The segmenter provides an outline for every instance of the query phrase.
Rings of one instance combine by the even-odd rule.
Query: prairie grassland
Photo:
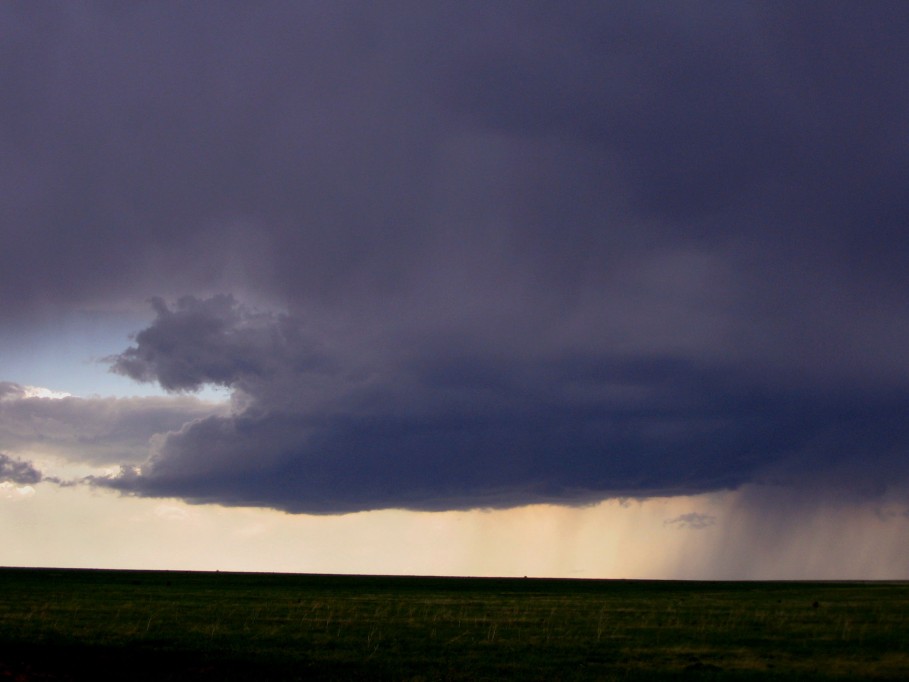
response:
[[[0,674],[19,675],[21,679],[89,679],[111,672],[135,679],[311,680],[316,679],[460,680],[528,679],[533,680],[631,680],[656,679],[777,680],[909,679],[909,583],[692,582],[429,578],[5,569],[0,572]]]

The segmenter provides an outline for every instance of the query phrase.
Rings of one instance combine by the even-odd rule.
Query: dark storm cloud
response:
[[[0,113],[4,199],[0,283],[6,308],[110,297],[113,285],[139,297],[249,287],[301,302],[344,304],[428,286],[425,260],[489,257],[482,270],[521,266],[520,273],[559,289],[653,249],[683,244],[748,248],[755,269],[791,267],[805,257],[811,276],[889,277],[905,284],[902,182],[909,162],[903,129],[906,107],[905,10],[896,4],[838,5],[827,12],[803,3],[708,3],[668,5],[573,3],[571,7],[525,3],[398,3],[381,8],[365,2],[232,4],[5,5],[2,11],[3,77]],[[793,281],[789,273],[772,272],[771,293]]]
[[[221,295],[204,300],[184,296],[178,302],[173,312],[161,298],[151,301],[158,317],[154,325],[136,335],[137,345],[111,360],[113,371],[140,381],[158,381],[166,390],[199,390],[205,383],[242,389],[245,376],[257,382],[275,380],[279,373],[317,368],[325,364],[315,347],[303,337],[297,321],[290,317],[251,312],[238,305],[232,296]]]
[[[420,93],[425,84],[413,54],[421,33],[404,6],[396,17],[359,3],[302,3],[296,7],[283,2],[113,6],[100,3],[4,6],[0,20],[3,33],[2,174],[5,189],[0,289],[9,305],[76,302],[107,297],[115,284],[145,295],[148,290],[172,293],[216,286],[240,276],[265,287],[274,272],[282,289],[293,281],[311,289],[341,287],[354,268],[370,280],[380,261],[394,266],[399,242],[416,227],[411,217],[423,198],[433,144],[423,144],[435,112]]]
[[[269,506],[296,512],[329,513],[398,506],[427,509],[506,506],[530,502],[588,502],[605,497],[687,494],[734,487],[753,481],[792,484],[822,471],[827,489],[854,496],[876,495],[909,474],[903,455],[909,445],[909,390],[871,391],[851,387],[781,387],[735,367],[705,366],[677,358],[611,356],[516,359],[437,353],[405,364],[339,377],[297,357],[308,357],[310,344],[302,335],[289,343],[281,328],[299,328],[299,322],[285,316],[255,315],[222,298],[182,301],[175,312],[159,303],[157,319],[114,364],[137,378],[149,379],[162,370],[172,388],[199,382],[198,367],[215,367],[207,380],[224,382],[243,396],[234,413],[195,420],[160,441],[148,462],[101,484],[144,495],[179,496],[198,502]],[[198,358],[205,338],[216,358],[244,357],[230,379],[214,364]],[[252,345],[244,334],[255,319],[255,338],[270,342]]]
[[[41,472],[34,468],[30,463],[12,458],[0,452],[0,482],[9,482],[20,485],[27,485],[39,483],[42,479]]]
[[[25,325],[42,310],[154,300],[155,319],[113,363],[114,371],[179,392],[214,384],[234,389],[233,412],[167,423],[143,467],[108,483],[142,494],[181,495],[194,500],[329,512],[389,506],[439,508],[698,492],[758,481],[801,482],[868,496],[905,476],[909,382],[909,205],[903,192],[909,172],[909,9],[898,3],[456,3],[7,4],[0,7],[0,225],[0,309],[5,319]]]

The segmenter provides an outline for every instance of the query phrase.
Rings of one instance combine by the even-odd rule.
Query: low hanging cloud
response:
[[[695,512],[683,514],[668,520],[664,521],[664,526],[669,526],[681,529],[687,529],[702,530],[716,525],[716,517],[712,515]]]
[[[41,482],[42,478],[41,472],[34,467],[31,463],[15,459],[5,454],[0,453],[0,483],[8,482],[18,485],[32,485]]]
[[[849,495],[870,495],[908,473],[900,455],[909,443],[909,428],[901,417],[909,407],[909,392],[878,393],[849,388],[779,386],[734,367],[702,365],[681,358],[596,356],[493,360],[483,355],[429,354],[402,362],[398,348],[391,368],[378,363],[368,371],[344,372],[345,360],[322,350],[316,363],[301,321],[284,315],[250,313],[231,298],[182,299],[173,310],[158,301],[154,323],[135,337],[138,343],[113,360],[114,369],[146,381],[162,372],[171,390],[215,382],[241,393],[233,413],[197,419],[158,440],[149,460],[99,484],[142,495],[177,496],[193,501],[266,506],[294,512],[331,513],[390,507],[437,509],[510,506],[536,502],[584,503],[608,497],[692,494],[758,482],[794,484],[807,472],[828,479],[825,488]],[[678,520],[694,527],[698,518]],[[310,384],[321,388],[312,392],[300,389]]]
[[[0,441],[7,452],[36,452],[61,457],[70,461],[98,465],[118,464],[143,461],[148,455],[150,441],[159,435],[178,430],[192,420],[227,412],[228,406],[205,402],[192,396],[115,398],[49,397],[50,391],[37,391],[12,382],[0,382]]]

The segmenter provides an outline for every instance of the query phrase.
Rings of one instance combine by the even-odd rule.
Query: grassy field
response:
[[[368,577],[251,574],[0,569],[0,677],[22,680],[78,680],[112,676],[136,680],[316,680],[375,679],[398,680],[642,680],[647,679],[774,680],[909,679],[909,583],[737,583]]]

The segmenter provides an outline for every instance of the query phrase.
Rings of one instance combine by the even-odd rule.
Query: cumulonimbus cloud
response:
[[[81,306],[137,306],[154,294],[154,319],[111,364],[122,375],[157,383],[177,395],[146,402],[11,399],[0,403],[0,447],[13,455],[35,442],[93,462],[121,462],[129,473],[105,483],[134,493],[323,513],[393,506],[434,509],[693,492],[763,481],[872,496],[906,478],[909,348],[909,208],[905,196],[909,102],[896,84],[909,81],[904,49],[909,9],[900,3],[861,3],[829,11],[809,4],[681,3],[654,8],[638,3],[449,3],[423,0],[379,7],[354,2],[224,5],[213,22],[207,6],[0,4],[0,34],[7,59],[0,111],[0,241],[0,313],[6,330],[40,328],[49,316]],[[212,383],[233,390],[232,406],[211,411],[182,394]]]
[[[332,513],[387,507],[439,509],[516,505],[540,501],[582,503],[606,497],[687,494],[734,487],[754,481],[796,481],[804,472],[825,473],[836,488],[861,480],[866,486],[885,484],[882,467],[892,463],[909,441],[909,430],[896,415],[909,406],[909,392],[878,395],[849,390],[778,386],[736,368],[697,365],[686,359],[659,357],[562,357],[492,362],[487,356],[421,357],[386,373],[381,366],[352,379],[340,357],[309,362],[312,343],[301,334],[290,341],[281,328],[302,328],[301,322],[283,317],[247,313],[233,300],[220,298],[179,302],[176,312],[158,304],[156,319],[113,364],[145,380],[165,371],[170,387],[198,384],[200,368],[215,367],[207,380],[223,382],[243,393],[244,403],[232,413],[196,420],[161,439],[147,462],[101,484],[142,495],[179,496],[193,501],[266,506],[297,512]],[[208,353],[218,358],[244,357],[232,379],[227,381],[219,363],[206,360]],[[332,388],[308,394],[280,388],[305,385],[312,381]],[[855,471],[856,447],[866,454],[864,473]],[[175,324],[173,317],[191,313],[193,324]],[[904,465],[890,472],[901,477],[906,473]],[[244,333],[254,319],[255,334]],[[204,358],[197,365],[186,358]],[[206,339],[215,339],[205,352]]]

